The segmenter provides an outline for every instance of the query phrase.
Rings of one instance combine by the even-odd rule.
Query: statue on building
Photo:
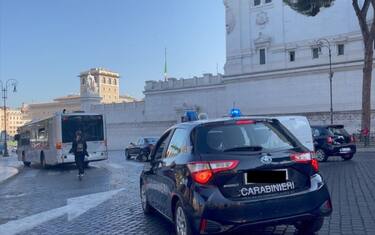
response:
[[[95,80],[95,77],[89,72],[85,78],[83,78],[82,87],[83,88],[82,91],[83,94],[81,95],[88,97],[98,96],[98,85]]]

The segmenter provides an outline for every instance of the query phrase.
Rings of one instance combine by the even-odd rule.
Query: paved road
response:
[[[0,185],[0,230],[8,222],[26,218],[35,214],[66,206],[67,199],[117,189],[124,189],[112,197],[71,221],[65,213],[20,234],[108,234],[173,234],[173,226],[161,216],[148,217],[143,215],[140,204],[138,193],[138,177],[144,164],[131,161],[126,161],[120,152],[112,152],[109,161],[95,163],[89,168],[83,181],[79,182],[76,177],[76,169],[71,166],[56,167],[45,170],[36,165],[29,168],[21,168],[20,174]],[[335,158],[326,163],[321,164],[321,170],[326,179],[332,195],[334,211],[331,217],[327,219],[320,234],[375,234],[375,169],[375,153],[360,153],[352,161],[344,162],[339,158]],[[251,232],[247,234],[295,234],[296,232],[293,226],[280,226],[266,228]],[[22,222],[16,222],[21,226]]]

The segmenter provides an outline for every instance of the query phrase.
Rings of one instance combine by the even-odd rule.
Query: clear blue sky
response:
[[[217,62],[221,73],[225,62],[225,18],[222,0],[190,0],[186,1],[176,0],[0,0],[0,80],[12,78],[19,80],[18,92],[10,95],[9,104],[14,107],[25,103],[47,101],[60,96],[79,91],[79,82],[77,76],[80,72],[93,67],[105,67],[121,74],[121,92],[141,98],[145,80],[162,80],[164,65],[164,48],[168,47],[168,59],[169,75],[177,78],[195,76],[208,72],[216,73]]]

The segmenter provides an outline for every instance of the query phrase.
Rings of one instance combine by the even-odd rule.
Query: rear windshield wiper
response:
[[[253,152],[262,151],[263,147],[259,146],[243,146],[239,147],[231,148],[223,150],[223,152],[245,151],[251,151]]]

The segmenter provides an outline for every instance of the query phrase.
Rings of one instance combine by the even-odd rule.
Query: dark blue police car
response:
[[[159,140],[152,151],[150,164],[145,166],[140,178],[140,193],[143,209],[146,214],[157,211],[172,221],[175,225],[177,234],[206,234],[239,231],[256,226],[283,224],[294,224],[298,230],[304,234],[314,233],[322,227],[325,216],[330,215],[332,210],[329,192],[318,170],[318,163],[311,152],[298,141],[277,119],[268,118],[236,117],[213,120],[203,120],[178,124],[167,130]]]

